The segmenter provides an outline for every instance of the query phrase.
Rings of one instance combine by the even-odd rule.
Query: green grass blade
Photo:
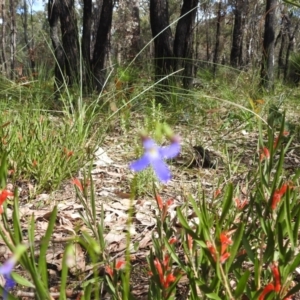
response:
[[[227,187],[224,197],[223,201],[222,212],[221,216],[218,223],[219,223],[219,227],[222,228],[222,225],[228,213],[231,206],[232,201],[233,197],[233,185],[230,183]]]
[[[45,258],[53,232],[57,215],[57,206],[55,206],[50,216],[47,229],[45,234],[44,237],[42,237],[40,245],[40,254],[38,264],[38,270],[41,277],[45,285],[45,288],[48,289],[48,278],[47,263]]]

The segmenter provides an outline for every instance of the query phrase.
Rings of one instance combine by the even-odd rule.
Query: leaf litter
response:
[[[97,216],[100,222],[102,206],[104,218],[105,239],[110,257],[115,258],[124,256],[128,226],[128,212],[133,205],[133,217],[130,229],[131,241],[130,250],[131,254],[132,274],[131,283],[133,292],[137,299],[143,299],[147,294],[149,277],[146,272],[147,268],[146,258],[152,246],[152,236],[155,231],[157,208],[153,195],[144,194],[133,201],[130,200],[130,180],[134,177],[128,167],[128,162],[135,158],[133,148],[128,141],[133,141],[128,134],[116,134],[106,138],[103,145],[96,152],[92,172],[95,188]],[[230,181],[240,188],[240,192],[246,200],[249,186],[245,179],[248,168],[254,165],[253,157],[259,155],[257,148],[258,132],[247,132],[243,129],[234,131],[222,136],[217,132],[213,132],[209,129],[212,120],[208,118],[206,126],[201,129],[188,127],[182,124],[173,129],[182,137],[182,146],[183,150],[179,158],[171,161],[171,169],[173,178],[168,185],[162,187],[161,196],[167,199],[171,198],[175,200],[170,209],[171,220],[176,231],[180,233],[179,223],[176,218],[176,208],[186,206],[186,200],[188,194],[196,198],[204,192],[209,203],[214,197],[214,193],[217,187],[221,190],[226,183]],[[39,256],[39,245],[46,231],[50,214],[54,205],[58,205],[58,212],[55,229],[51,239],[51,243],[46,256],[47,265],[52,279],[51,286],[52,291],[58,290],[59,283],[55,279],[61,270],[64,247],[67,242],[86,229],[81,217],[84,208],[77,199],[74,187],[71,181],[65,181],[60,189],[50,194],[38,194],[34,201],[28,201],[32,182],[22,182],[20,186],[20,217],[25,241],[28,228],[28,221],[33,215],[35,222],[36,257]],[[85,252],[78,243],[74,243],[75,260],[70,269],[69,285],[73,287],[79,284],[86,278],[93,267],[90,263]],[[215,168],[203,168],[200,164],[189,167],[195,158],[194,146],[198,146],[201,139],[201,146],[208,150],[211,156],[215,156],[218,161]],[[292,144],[285,158],[285,168],[293,171],[300,166],[300,146],[296,138]],[[229,157],[224,155],[223,144],[226,144],[229,153],[239,161],[240,169],[229,177],[226,171],[226,165],[230,163]],[[188,284],[187,278],[183,276],[179,283],[179,294],[184,298]],[[2,262],[10,256],[10,250],[0,241],[0,255]],[[197,221],[192,210],[188,209],[188,213],[191,223]],[[19,296],[26,295],[30,299],[30,292],[23,290],[18,293]],[[69,299],[77,294],[70,287],[69,292]],[[7,211],[8,219],[12,219],[12,210],[8,207]],[[220,186],[218,178],[222,178],[224,182]]]

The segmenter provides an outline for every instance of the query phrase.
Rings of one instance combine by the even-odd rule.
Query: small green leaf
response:
[[[234,242],[230,250],[230,256],[227,263],[229,269],[232,263],[236,257],[236,254],[239,248],[244,232],[244,223],[240,223],[239,227],[238,228],[234,237]]]
[[[286,195],[284,203],[285,221],[287,232],[289,236],[290,242],[292,246],[293,250],[295,247],[295,245],[293,237],[294,237],[293,234],[291,223],[292,225],[291,219],[291,215],[289,199],[290,198],[289,196],[290,194],[289,189],[286,194]]]
[[[245,289],[247,282],[248,279],[250,275],[250,271],[248,270],[246,270],[244,274],[241,277],[238,282],[237,287],[234,294],[235,295],[235,299],[238,299],[243,293]]]
[[[182,226],[187,230],[191,231],[191,229],[183,215],[180,208],[178,206],[177,211],[177,216]]]
[[[231,182],[227,187],[227,189],[226,189],[223,201],[222,212],[221,216],[219,220],[219,225],[221,229],[222,227],[222,225],[226,217],[231,205],[233,196],[233,186]]]
[[[244,236],[242,239],[242,242],[245,249],[248,257],[252,262],[253,264],[255,260],[255,257],[254,252],[253,252],[249,243],[247,237]]]
[[[21,276],[17,273],[16,272],[12,272],[11,274],[13,279],[14,279],[14,281],[20,285],[30,288],[35,288],[35,285],[29,281],[25,278]]]
[[[205,295],[210,299],[221,300],[222,300],[217,294],[213,293],[209,293]]]

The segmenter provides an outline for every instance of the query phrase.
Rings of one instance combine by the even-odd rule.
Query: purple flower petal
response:
[[[178,142],[174,142],[170,145],[165,147],[161,147],[159,150],[160,154],[162,157],[162,158],[169,159],[176,157],[180,152],[180,144]]]
[[[13,279],[10,275],[4,275],[5,280],[5,284],[4,288],[9,291],[10,290],[16,285],[15,281]]]
[[[165,183],[171,179],[171,173],[168,167],[164,162],[162,159],[155,159],[157,160],[152,160],[151,163],[156,175],[161,182],[164,183]]]
[[[146,152],[140,159],[139,159],[131,163],[129,167],[130,167],[130,169],[136,172],[140,171],[144,169],[149,166],[150,162],[149,158],[149,154],[148,156]]]
[[[149,138],[143,140],[143,145],[145,150],[148,151],[154,148],[155,149],[159,148],[158,147],[158,145],[154,142],[155,141]]]
[[[5,283],[3,295],[3,299],[8,299],[8,291],[14,287],[15,285],[15,281],[12,279],[11,274],[12,270],[14,267],[16,263],[15,257],[12,257],[6,261],[1,267],[0,265],[0,274],[2,274],[6,281]]]
[[[16,258],[12,257],[10,258],[1,266],[0,267],[0,274],[5,275],[9,275],[12,271],[16,263],[15,259]]]

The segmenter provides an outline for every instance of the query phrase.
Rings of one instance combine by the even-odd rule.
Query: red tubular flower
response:
[[[118,270],[123,268],[125,266],[126,262],[123,260],[118,260],[116,263],[115,269],[116,268]]]
[[[9,196],[14,196],[14,195],[11,191],[7,190],[3,190],[0,195],[0,205],[2,205]]]
[[[0,194],[0,214],[4,213],[3,212],[3,209],[2,204],[6,201],[7,197],[11,196],[15,196],[14,195],[11,191],[7,190],[3,190]]]
[[[266,295],[272,291],[276,290],[275,289],[275,288],[273,283],[270,283],[266,286],[265,287],[259,297],[258,300],[264,300]]]
[[[188,248],[190,251],[192,249],[193,245],[193,239],[191,235],[190,237],[189,233],[187,236]]]
[[[157,270],[159,275],[162,275],[163,273],[161,264],[158,258],[155,258],[154,260],[154,264]]]
[[[163,206],[163,202],[162,199],[158,193],[156,193],[155,196],[155,198],[157,202],[157,204],[160,210],[162,210]]]
[[[243,209],[249,202],[247,199],[241,200],[237,198],[236,197],[235,202],[236,206],[238,210],[243,210]]]
[[[174,238],[170,238],[168,242],[169,242],[170,245],[175,244],[177,241],[176,237],[172,237]]]
[[[208,249],[212,256],[215,261],[216,261],[216,250],[214,246],[213,246],[211,242],[207,241],[206,244]]]
[[[220,189],[216,189],[218,190],[215,190],[213,197],[215,199],[221,194],[221,190]]]
[[[230,253],[229,252],[225,252],[225,253],[221,255],[220,259],[220,263],[222,264],[225,263],[226,260],[230,257]]]
[[[163,270],[160,262],[157,257],[156,259],[155,257],[154,264],[156,269],[158,273],[161,283],[163,283]]]
[[[113,277],[113,270],[108,264],[105,268],[105,272],[111,277]]]
[[[273,274],[274,282],[274,288],[275,292],[279,292],[281,288],[280,277],[280,273],[278,267],[274,262],[271,266],[271,270]]]
[[[75,185],[77,186],[80,191],[83,191],[83,187],[79,179],[77,178],[73,178],[71,182]]]
[[[229,237],[227,232],[225,231],[224,233],[223,231],[220,235],[220,241],[223,246],[223,244],[226,245],[232,245],[233,242],[230,237]]]
[[[288,184],[283,184],[281,187],[281,188],[275,190],[273,195],[272,198],[271,206],[272,210],[275,210],[278,204],[281,200],[282,196],[286,193],[288,186]]]
[[[174,282],[176,279],[176,277],[171,273],[167,275],[163,283],[163,286],[166,288],[168,288],[170,284]]]
[[[264,160],[265,159],[269,159],[270,157],[270,153],[267,147],[263,147],[263,149],[261,149],[260,156],[260,161]]]

